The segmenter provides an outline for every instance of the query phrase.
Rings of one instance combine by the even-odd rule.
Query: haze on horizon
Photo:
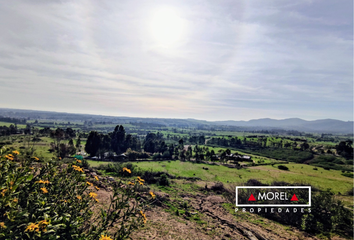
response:
[[[0,108],[26,109],[117,116],[165,118],[190,118],[206,120],[246,120],[264,118],[282,119],[289,118],[299,118],[309,120],[332,118],[347,121],[353,121],[353,2],[349,0],[337,1],[301,0],[295,2],[278,0],[232,1],[179,1],[175,0],[142,2],[138,1],[20,1],[0,1]]]

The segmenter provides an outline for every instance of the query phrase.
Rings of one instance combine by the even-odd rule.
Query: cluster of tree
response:
[[[192,144],[197,144],[204,145],[205,143],[205,136],[203,135],[201,136],[192,136],[187,140]]]
[[[228,160],[231,153],[230,149],[223,150],[221,149],[216,153],[212,148],[211,151],[208,147],[196,145],[195,145],[193,149],[191,146],[188,146],[186,150],[183,146],[183,139],[181,139],[178,146],[176,148],[175,155],[176,159],[177,157],[181,160],[185,160],[190,161],[193,157],[197,162],[205,160],[210,161],[218,161],[225,162]],[[238,155],[237,151],[234,154]]]
[[[7,136],[12,134],[16,134],[18,131],[17,126],[12,124],[9,127],[5,126],[0,126],[0,136]]]
[[[76,137],[76,131],[71,128],[66,128],[65,130],[60,128],[55,129],[57,130],[51,130],[49,133],[51,138],[58,139],[56,140],[70,139]],[[48,129],[45,130],[49,131]]]
[[[3,122],[8,122],[16,124],[26,124],[26,119],[16,118],[6,117],[0,116],[0,121]]]
[[[159,133],[148,133],[145,138],[145,140],[143,144],[143,147],[145,152],[156,153],[164,153],[167,149],[168,151],[168,147],[165,142],[163,138],[163,134],[158,132]]]
[[[348,159],[352,159],[353,157],[353,141],[349,140],[345,141],[342,141],[337,145],[336,146],[337,153],[344,157]]]
[[[76,149],[74,145],[74,143],[72,139],[71,139],[67,142],[69,143],[60,142],[57,146],[53,141],[51,144],[51,151],[56,151],[59,157],[63,158],[74,154],[76,153]]]
[[[51,130],[49,127],[42,129],[42,134],[49,134],[49,136],[55,140],[51,144],[51,151],[53,151],[57,152],[58,156],[62,158],[76,153],[76,149],[80,147],[80,138],[78,137],[75,147],[73,139],[74,138],[76,137],[76,131],[71,128],[66,128],[65,130],[60,128],[58,128],[55,130]],[[64,141],[66,142],[61,142]]]
[[[211,138],[208,142],[208,144],[216,145],[224,147],[229,147],[242,148],[246,147],[263,148],[269,147],[274,148],[283,148],[298,149],[298,146],[300,146],[300,149],[304,151],[310,148],[310,146],[305,140],[297,139],[301,141],[300,145],[297,141],[285,141],[284,139],[280,139],[263,137],[254,138],[244,137],[241,141],[241,139],[236,137],[232,137],[230,138]]]
[[[102,156],[102,153],[112,151],[118,154],[124,153],[128,148],[135,151],[140,151],[141,147],[141,144],[138,138],[130,134],[126,134],[124,127],[121,125],[117,125],[112,133],[105,134],[99,133],[96,131],[92,131],[89,133],[85,147],[85,151],[92,156],[98,155]]]

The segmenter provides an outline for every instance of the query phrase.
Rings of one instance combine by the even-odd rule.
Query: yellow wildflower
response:
[[[44,187],[43,188],[39,188],[44,192],[42,193],[48,193],[48,190]]]
[[[151,195],[154,200],[156,196],[152,191],[151,191],[150,190],[150,195]]]
[[[102,235],[101,236],[99,240],[114,240],[111,238],[107,235],[106,236]]]
[[[96,176],[93,177],[98,181],[99,181],[98,177]]]
[[[18,201],[18,199],[16,198],[14,198],[13,202],[17,203]]]
[[[122,169],[124,173],[124,171],[125,171],[129,173],[131,173],[131,170],[125,167]]]
[[[95,198],[97,197],[97,194],[93,192],[90,192],[89,195],[90,197]]]
[[[83,162],[80,160],[79,160],[75,160],[79,163]]]
[[[8,227],[6,227],[4,222],[0,222],[0,228],[6,229]]]
[[[139,176],[137,177],[138,181],[144,182],[145,180],[140,178]]]
[[[135,185],[135,183],[131,182],[127,183],[130,185]]]
[[[74,170],[81,172],[85,173],[84,172],[84,170],[82,168],[75,165],[71,166],[75,169]]]
[[[145,214],[140,210],[140,213],[144,219],[145,220],[143,220],[145,224],[147,220],[147,219]]]
[[[93,186],[93,184],[89,182],[86,182],[89,186]]]
[[[17,155],[21,154],[16,150],[15,151],[11,152]]]
[[[40,180],[35,183],[49,184],[50,182],[48,180],[42,181],[44,180]]]
[[[145,180],[140,178],[138,175],[137,179],[140,185],[143,185],[143,183]]]
[[[8,154],[8,156],[13,158],[14,156],[12,154]]]
[[[27,227],[25,231],[32,231],[30,232],[35,231],[39,232],[37,231],[39,231],[39,227],[38,224],[32,223],[30,223]]]
[[[10,153],[9,155],[5,155],[5,159],[6,158],[10,160],[14,160],[14,159],[11,155],[10,157]]]
[[[4,197],[7,190],[8,189],[4,189],[1,191],[1,195]]]
[[[34,156],[32,158],[38,161],[39,161],[39,158]]]
[[[77,195],[77,197],[76,195],[77,199],[81,200],[83,198],[81,196]]]
[[[60,160],[63,158],[59,157],[59,161]]]
[[[49,222],[47,220],[43,220],[39,222],[38,221],[38,225],[43,229],[47,227],[48,224],[49,226]]]
[[[99,188],[96,186],[95,185],[96,190],[100,190],[100,188]]]

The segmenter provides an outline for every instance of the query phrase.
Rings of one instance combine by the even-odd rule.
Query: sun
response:
[[[177,44],[182,38],[184,33],[185,27],[185,22],[180,16],[179,12],[173,8],[166,7],[157,9],[153,13],[152,18],[150,24],[150,30],[153,40],[160,45],[169,46]]]

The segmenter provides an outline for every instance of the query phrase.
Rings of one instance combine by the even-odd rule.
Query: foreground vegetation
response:
[[[142,179],[132,180],[130,185],[123,182],[118,183],[115,187],[109,204],[100,210],[96,205],[98,201],[97,196],[98,186],[102,184],[98,177],[91,178],[86,175],[81,160],[76,160],[68,164],[63,164],[58,161],[41,162],[38,157],[32,156],[25,152],[3,148],[0,160],[0,239],[106,239],[125,239],[136,229],[146,222],[144,211],[146,200],[142,201],[143,194],[138,194]]]

